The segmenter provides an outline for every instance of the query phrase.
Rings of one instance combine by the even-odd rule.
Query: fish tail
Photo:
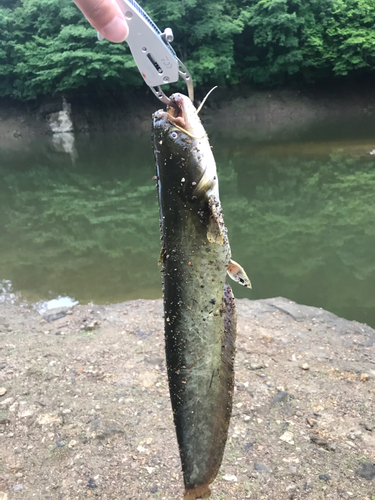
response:
[[[211,491],[209,487],[209,483],[206,483],[206,484],[198,486],[196,488],[185,490],[184,496],[184,500],[192,500],[208,498],[211,496]]]
[[[184,500],[195,500],[199,498],[209,498],[210,494],[209,484],[214,480],[220,468],[227,439],[230,420],[232,409],[232,403],[234,388],[234,369],[235,343],[237,327],[237,315],[233,293],[231,287],[225,282],[223,296],[225,308],[223,335],[221,345],[221,364],[219,373],[220,381],[220,389],[216,407],[212,436],[209,454],[209,459],[206,464],[205,471],[202,471],[201,477],[205,479],[204,483],[185,490]]]

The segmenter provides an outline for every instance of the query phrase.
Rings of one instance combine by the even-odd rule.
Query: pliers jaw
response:
[[[178,59],[177,59],[179,67],[178,68],[178,72],[185,82],[187,87],[189,99],[194,103],[194,92],[193,81],[191,76],[184,64]],[[158,99],[165,104],[169,106],[174,106],[173,102],[169,99],[163,91],[160,85],[155,87],[150,86],[151,90]]]

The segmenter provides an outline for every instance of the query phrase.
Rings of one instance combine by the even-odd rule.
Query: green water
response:
[[[249,136],[240,139],[210,130],[210,136],[218,166],[221,198],[234,259],[242,264],[252,281],[253,291],[233,284],[235,295],[252,299],[283,296],[301,303],[322,307],[344,317],[365,322],[375,327],[375,157],[369,153],[375,148],[375,130],[368,125],[333,123],[324,127],[318,125],[286,137],[276,133],[256,142]],[[159,224],[152,152],[148,134],[132,136],[104,135],[77,136],[73,155],[56,151],[48,139],[30,144],[19,142],[17,148],[0,150],[0,300],[26,300],[32,304],[67,296],[81,303],[111,303],[132,299],[161,297],[161,275],[157,263],[160,250]]]

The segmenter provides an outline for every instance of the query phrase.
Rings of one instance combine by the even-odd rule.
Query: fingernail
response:
[[[128,27],[124,19],[120,16],[116,16],[103,28],[100,31],[103,36],[110,41],[118,43],[124,41],[128,34]]]

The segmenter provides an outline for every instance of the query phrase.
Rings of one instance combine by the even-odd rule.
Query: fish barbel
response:
[[[166,357],[171,401],[185,484],[185,500],[210,497],[209,484],[214,480],[220,467],[226,441],[231,411],[234,380],[234,362],[236,327],[236,312],[232,290],[225,280],[227,274],[245,286],[252,286],[243,269],[231,259],[231,253],[220,203],[216,165],[206,132],[190,99],[182,94],[176,93],[171,96],[172,106],[165,111],[159,110],[153,116],[152,134],[157,173],[162,247],[161,257],[163,277],[165,335]]]

